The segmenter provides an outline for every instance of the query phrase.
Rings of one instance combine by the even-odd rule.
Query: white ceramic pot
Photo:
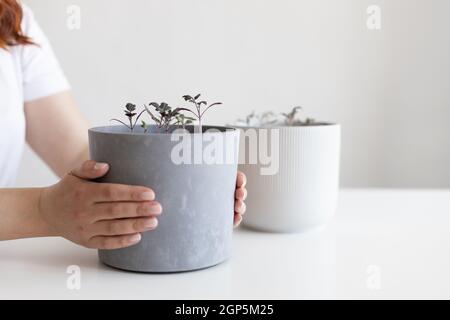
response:
[[[248,188],[247,211],[244,217],[243,225],[255,229],[271,232],[304,232],[325,225],[335,212],[339,186],[340,146],[341,129],[339,124],[320,124],[312,126],[282,127],[266,128],[241,128],[241,150],[240,169],[248,176]]]

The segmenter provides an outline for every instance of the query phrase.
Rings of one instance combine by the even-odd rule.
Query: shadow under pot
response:
[[[156,126],[151,126],[148,133],[141,128],[135,128],[133,132],[123,126],[107,126],[89,129],[90,156],[92,160],[108,163],[110,167],[108,174],[97,181],[101,183],[114,183],[149,187],[155,191],[157,201],[161,203],[163,210],[157,229],[143,233],[141,241],[132,247],[113,250],[99,250],[99,258],[104,264],[120,269],[132,271],[158,273],[181,272],[207,268],[224,262],[231,257],[234,210],[234,198],[237,170],[239,139],[239,131],[232,128],[220,127],[203,127],[203,133],[198,132],[198,127],[190,126],[182,130],[178,127],[170,128],[170,132],[160,132]]]

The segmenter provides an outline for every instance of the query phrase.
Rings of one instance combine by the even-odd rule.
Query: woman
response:
[[[155,229],[163,207],[155,200],[157,196],[151,189],[145,187],[110,184],[100,184],[89,181],[107,174],[108,164],[88,161],[87,123],[76,106],[67,82],[45,36],[35,21],[30,10],[15,0],[0,0],[0,240],[7,240],[34,237],[60,236],[87,248],[115,249],[134,245],[140,241],[141,233]],[[26,141],[62,180],[50,187],[30,189],[5,189],[12,185],[17,172],[23,146]],[[239,224],[245,211],[246,177],[240,172],[237,179],[235,210],[235,225]]]

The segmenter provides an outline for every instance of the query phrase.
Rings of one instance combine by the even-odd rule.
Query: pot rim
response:
[[[113,128],[124,128],[124,125],[108,125],[106,126],[99,126],[93,127],[88,130],[91,133],[114,135],[140,136],[168,136],[173,134],[173,132],[145,132],[139,127],[135,128],[139,131],[119,131],[107,130]],[[229,134],[235,132],[237,132],[237,128],[228,126],[204,125],[202,127],[207,130],[214,129],[218,130],[220,131],[209,132],[207,131],[202,134]],[[185,127],[190,127],[197,128],[199,125],[188,125]],[[189,135],[201,135],[197,132],[192,132],[194,133],[189,133]],[[157,128],[157,125],[149,125],[153,128]],[[183,128],[180,126],[173,126],[181,129]]]
[[[317,123],[310,125],[297,125],[293,126],[281,125],[253,126],[232,126],[233,128],[240,129],[285,129],[289,130],[304,129],[316,129],[331,128],[340,127],[342,126],[338,123],[328,122],[317,122]]]

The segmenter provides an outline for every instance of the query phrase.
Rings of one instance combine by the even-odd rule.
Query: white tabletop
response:
[[[82,248],[62,239],[34,239],[0,242],[0,299],[54,298],[69,299],[266,299],[339,298],[450,298],[450,191],[362,190],[341,190],[339,208],[335,218],[325,229],[302,234],[272,234],[250,231],[242,228],[235,233],[233,258],[224,264],[208,269],[189,273],[157,275],[118,271],[100,264],[95,251]],[[80,266],[81,273],[81,290],[70,290],[67,286],[67,268],[72,265]]]

